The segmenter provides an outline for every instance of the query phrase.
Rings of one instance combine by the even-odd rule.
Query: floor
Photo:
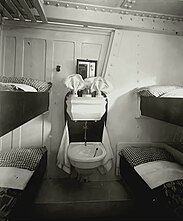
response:
[[[28,219],[35,220],[91,220],[122,220],[133,219],[135,215],[134,208],[134,204],[132,199],[127,192],[121,180],[108,181],[88,182],[83,182],[81,183],[74,179],[49,179],[43,181],[40,191],[38,193],[33,206],[31,214],[32,214]]]

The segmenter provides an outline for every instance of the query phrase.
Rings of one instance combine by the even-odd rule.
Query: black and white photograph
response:
[[[162,220],[166,221],[183,220],[183,0],[0,0],[0,221],[91,221]]]

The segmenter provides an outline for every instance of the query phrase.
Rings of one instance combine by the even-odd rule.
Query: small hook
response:
[[[56,71],[59,72],[60,72],[61,68],[61,66],[59,65],[56,66]]]

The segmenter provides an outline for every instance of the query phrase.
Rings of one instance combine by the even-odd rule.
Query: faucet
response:
[[[83,127],[84,131],[84,137],[85,147],[87,144],[87,129],[88,129],[87,125],[87,121],[86,120]]]

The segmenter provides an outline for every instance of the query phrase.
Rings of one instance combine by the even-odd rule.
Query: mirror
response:
[[[77,64],[76,73],[81,75],[83,78],[84,79],[90,77],[94,77],[96,76],[97,68],[97,60],[91,60],[85,59],[87,60],[77,59]]]

